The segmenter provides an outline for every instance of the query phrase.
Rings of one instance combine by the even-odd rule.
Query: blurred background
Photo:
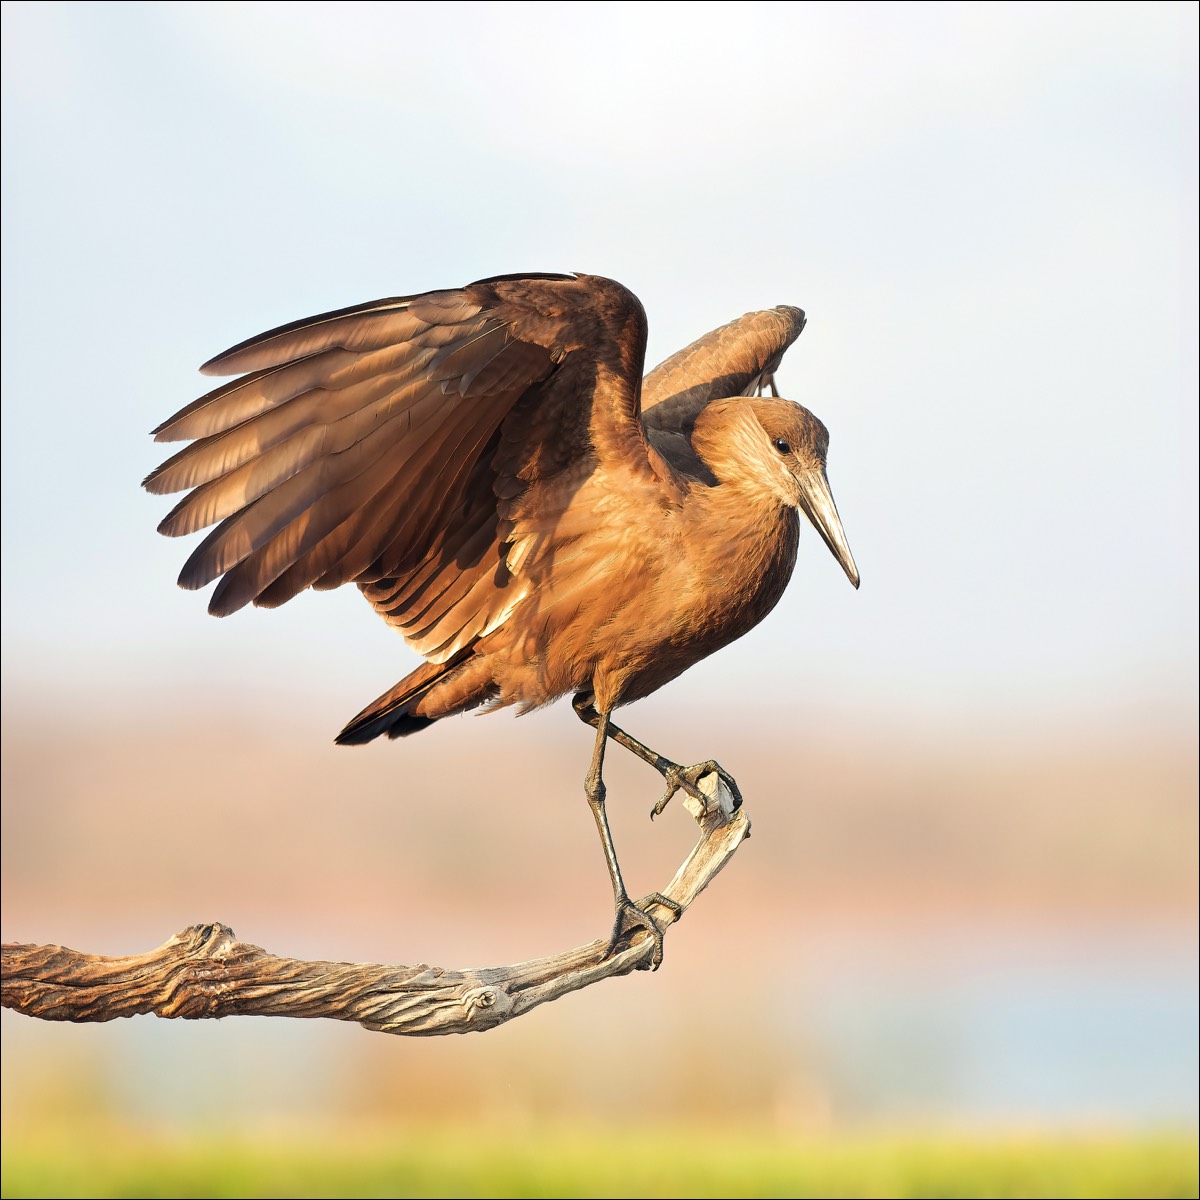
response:
[[[117,955],[146,950],[195,920],[220,920],[279,955],[465,966],[510,963],[599,937],[611,923],[609,884],[581,787],[592,739],[568,708],[447,721],[404,743],[334,748],[336,730],[417,661],[351,588],[216,622],[173,581],[191,546],[154,534],[168,506],[137,486],[164,455],[146,432],[206,388],[195,366],[257,331],[325,309],[518,271],[587,271],[619,278],[646,304],[652,362],[746,310],[798,303],[810,318],[778,381],[831,428],[830,478],[864,582],[857,595],[811,532],[784,602],[751,634],[624,715],[632,732],[681,762],[717,757],[741,782],[755,835],[668,941],[662,970],[590,988],[484,1037],[407,1041],[319,1023],[254,1020],[57,1027],[3,1013],[3,1122],[20,1144],[49,1132],[326,1136],[332,1128],[487,1130],[750,1127],[786,1142],[870,1131],[1194,1131],[1197,1117],[1196,6],[1189,4],[378,5],[12,3],[4,5],[3,937]],[[610,754],[609,797],[621,859],[635,891],[663,886],[693,838],[683,811],[649,824],[658,776]]]

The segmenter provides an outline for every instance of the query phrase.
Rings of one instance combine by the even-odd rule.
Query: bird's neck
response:
[[[799,533],[798,512],[768,492],[723,483],[697,491],[691,512],[695,533],[687,542],[694,576],[704,596],[702,627],[720,631],[721,645],[748,631],[772,609],[783,593],[795,564]]]

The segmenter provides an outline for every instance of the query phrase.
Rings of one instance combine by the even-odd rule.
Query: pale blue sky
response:
[[[750,5],[4,4],[4,673],[10,705],[73,692],[73,703],[244,703],[279,695],[328,734],[416,661],[351,589],[217,622],[173,580],[195,539],[168,542],[153,531],[168,505],[137,486],[163,455],[146,431],[208,387],[194,368],[226,345],[282,322],[349,303],[523,270],[586,271],[616,276],[641,296],[651,321],[651,362],[740,312],[787,302],[805,307],[810,324],[779,374],[783,392],[815,409],[832,431],[830,475],[864,584],[856,595],[815,534],[805,538],[791,591],[764,626],[647,703],[693,709],[707,694],[809,714],[902,714],[908,723],[1113,721],[1193,712],[1196,644],[1196,5]]]

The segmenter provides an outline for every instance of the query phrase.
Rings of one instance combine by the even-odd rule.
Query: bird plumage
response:
[[[799,508],[808,511],[773,440],[807,456],[803,469],[823,476],[827,434],[814,416],[792,402],[757,396],[804,325],[804,312],[789,306],[744,315],[673,355],[642,379],[647,320],[638,299],[618,283],[594,276],[527,275],[492,278],[458,289],[382,300],[291,323],[239,344],[204,365],[204,373],[241,375],[186,407],[154,431],[158,441],[192,440],[144,481],[153,493],[190,490],[159,527],[176,537],[215,525],[182,568],[180,585],[195,589],[219,579],[208,608],[224,616],[250,603],[275,608],[305,589],[356,583],[373,606],[428,661],[348,724],[339,741],[403,735],[444,715],[485,704],[536,707],[569,692],[590,693],[602,712],[646,695],[759,622],[780,598],[795,563]]]

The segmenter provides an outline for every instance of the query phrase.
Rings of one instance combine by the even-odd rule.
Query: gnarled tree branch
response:
[[[149,953],[126,957],[95,956],[58,946],[4,944],[2,954],[2,1005],[39,1019],[81,1022],[102,1021],[145,1013],[184,1019],[215,1018],[241,1014],[333,1019],[358,1022],[368,1029],[389,1033],[426,1036],[487,1030],[568,993],[610,977],[651,967],[655,946],[648,930],[638,930],[614,947],[607,937],[559,954],[506,967],[453,970],[438,967],[340,963],[283,958],[236,939],[230,927],[218,923],[190,926]],[[683,912],[720,871],[751,828],[722,781],[710,773],[699,782],[709,804],[688,797],[683,800],[701,827],[701,838],[662,893]],[[644,908],[661,931],[680,915],[653,900]]]

